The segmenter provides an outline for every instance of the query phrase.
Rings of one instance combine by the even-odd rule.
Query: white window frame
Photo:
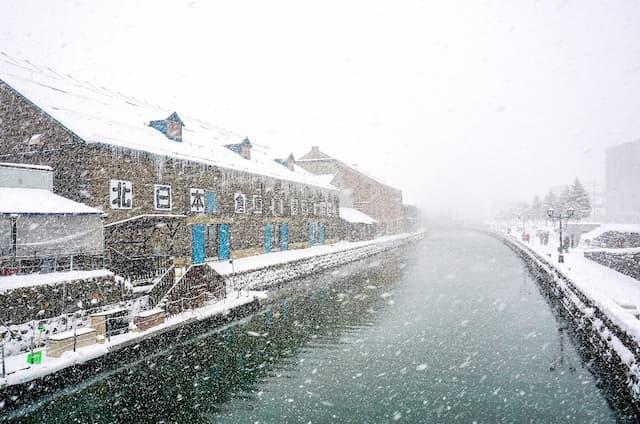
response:
[[[253,213],[258,214],[262,214],[263,212],[263,201],[262,196],[258,194],[259,195],[253,195]],[[259,209],[257,206],[257,201],[259,201]]]
[[[239,192],[234,193],[234,209],[235,213],[246,213],[246,197],[243,193]],[[240,209],[239,206],[238,199],[242,198],[242,206]]]

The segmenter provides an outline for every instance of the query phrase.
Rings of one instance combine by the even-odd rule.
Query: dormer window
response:
[[[229,144],[224,146],[237,153],[245,159],[249,160],[251,157],[251,151],[252,145],[249,139],[245,138],[241,143]]]
[[[157,120],[149,122],[149,126],[157,130],[162,133],[168,138],[175,141],[182,142],[182,129],[184,126],[184,124],[176,112],[173,112],[170,116],[163,120]]]
[[[276,162],[282,165],[287,167],[290,171],[294,171],[295,169],[294,164],[295,166],[295,159],[292,153],[286,158],[284,159],[275,159]]]

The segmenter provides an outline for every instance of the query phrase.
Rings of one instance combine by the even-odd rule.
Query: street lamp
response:
[[[553,208],[548,208],[547,213],[548,217],[552,219],[559,219],[559,232],[560,242],[558,250],[559,251],[558,262],[560,263],[564,263],[563,246],[562,219],[568,219],[573,216],[575,212],[573,208],[568,208],[564,214],[560,213],[556,213]]]

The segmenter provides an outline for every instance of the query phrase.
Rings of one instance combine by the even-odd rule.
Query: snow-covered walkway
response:
[[[263,268],[269,266],[282,264],[312,257],[344,251],[360,247],[392,241],[399,240],[413,236],[419,233],[402,233],[400,234],[390,235],[376,238],[371,240],[356,242],[341,241],[333,244],[319,245],[303,249],[299,249],[276,252],[237,259],[233,259],[233,266],[229,261],[219,262],[213,262],[209,264],[215,271],[222,275],[226,275]]]

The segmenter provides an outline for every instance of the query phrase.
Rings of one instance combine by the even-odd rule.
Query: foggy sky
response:
[[[348,162],[353,162],[403,190],[407,201],[430,211],[451,210],[472,215],[487,213],[492,205],[507,200],[530,200],[533,194],[544,194],[550,186],[571,182],[577,175],[590,187],[595,181],[601,190],[604,184],[604,148],[640,137],[640,1],[457,1],[237,1],[109,2],[0,0],[0,51],[130,94],[188,115],[196,116],[250,137],[256,143],[270,147],[274,156],[303,155],[313,145]]]

